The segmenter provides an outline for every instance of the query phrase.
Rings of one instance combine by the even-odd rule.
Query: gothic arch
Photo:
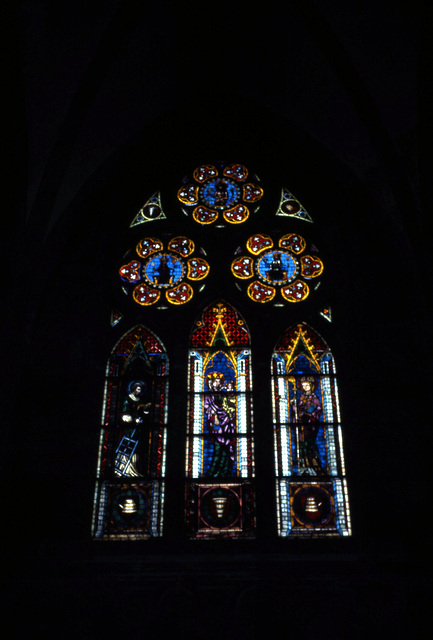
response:
[[[303,322],[287,329],[278,341],[272,356],[272,389],[278,524],[279,536],[309,536],[350,535],[350,520],[345,469],[337,382],[334,358],[326,342],[312,327]]]
[[[163,344],[155,334],[142,325],[137,325],[122,336],[113,349],[107,363],[94,508],[93,536],[100,539],[138,539],[162,535],[165,476],[167,406],[168,396],[168,359]]]
[[[190,537],[253,537],[255,529],[254,500],[254,462],[251,357],[249,332],[245,322],[236,309],[221,299],[207,307],[195,323],[191,332],[188,365],[188,413],[186,459],[186,513],[187,527]]]

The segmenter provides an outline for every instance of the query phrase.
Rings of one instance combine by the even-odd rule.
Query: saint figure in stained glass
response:
[[[164,493],[168,376],[168,361],[163,345],[151,331],[140,325],[124,335],[114,348],[107,364],[106,381],[95,496],[93,536],[100,539],[140,539],[162,535]]]
[[[235,458],[235,442],[236,426],[235,422],[236,398],[233,392],[233,382],[225,383],[224,377],[222,373],[215,372],[207,377],[207,386],[209,393],[205,395],[204,408],[206,414],[208,429],[212,436],[213,446],[212,460],[206,476],[214,478],[231,476]]]
[[[189,354],[189,402],[186,468],[187,480],[187,523],[191,537],[211,537],[215,536],[252,537],[254,530],[254,495],[252,481],[254,470],[251,385],[251,356],[249,346],[249,334],[243,319],[230,305],[220,301],[208,307],[196,322],[191,335],[191,346]]]
[[[140,451],[146,438],[149,427],[149,419],[151,408],[151,402],[146,402],[149,398],[146,383],[142,380],[137,381],[133,381],[129,386],[128,392],[123,402],[121,418],[122,434],[119,444],[116,450],[115,469],[115,474],[119,476],[142,476],[143,466],[145,469],[147,456],[145,451]]]
[[[322,337],[304,322],[286,330],[276,345],[272,359],[274,426],[274,438],[277,484],[278,529],[281,536],[326,536],[350,534],[350,519],[344,461],[337,382],[333,355]]]
[[[298,380],[296,398],[291,400],[291,405],[293,413],[293,422],[300,423],[299,430],[299,460],[300,474],[318,474],[322,473],[322,468],[316,442],[317,434],[322,413],[321,401],[316,392],[318,381],[312,376],[303,376]]]

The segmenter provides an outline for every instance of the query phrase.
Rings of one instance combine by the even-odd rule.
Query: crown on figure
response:
[[[224,376],[222,373],[215,371],[207,375],[206,381],[209,382],[207,383],[212,382],[217,379],[220,379],[223,384],[224,382]]]

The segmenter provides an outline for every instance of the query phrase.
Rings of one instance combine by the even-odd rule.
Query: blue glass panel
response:
[[[152,257],[146,264],[144,268],[144,274],[147,280],[153,285],[159,287],[171,287],[182,279],[184,272],[184,266],[182,262],[178,257],[168,254],[159,254],[159,255]]]
[[[229,207],[236,203],[240,196],[240,190],[238,186],[226,179],[221,179],[217,178],[209,181],[201,187],[200,194],[204,202],[210,206],[219,209],[224,209]]]
[[[298,265],[296,260],[289,253],[282,251],[270,251],[261,256],[257,263],[257,267],[259,274],[263,280],[275,283],[280,283],[287,282],[293,279],[298,270]]]

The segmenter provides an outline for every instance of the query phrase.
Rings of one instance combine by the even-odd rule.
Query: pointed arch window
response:
[[[220,298],[205,308],[195,322],[200,296],[225,292],[245,313],[255,305],[272,332],[282,307],[295,318],[306,317],[302,310],[311,311],[321,284],[317,309],[324,320],[331,322],[331,310],[325,304],[327,266],[305,228],[314,220],[288,189],[282,189],[278,207],[270,212],[265,185],[243,165],[223,162],[200,165],[182,181],[168,210],[159,191],[149,198],[130,224],[130,241],[120,254],[117,267],[122,299],[111,320],[113,328],[130,316],[156,330],[170,346],[170,358],[187,373],[187,419],[185,439],[185,491],[186,533],[191,539],[255,538],[255,487],[251,346],[250,331],[238,310]],[[351,534],[334,357],[322,337],[304,322],[285,330],[272,353],[272,386],[273,420],[262,421],[261,442],[274,430],[278,534],[285,537],[344,536]],[[141,539],[162,535],[164,506],[168,384],[168,358],[162,341],[149,329],[140,324],[121,337],[108,360],[93,520],[93,536],[98,539]],[[174,392],[173,415],[182,415],[185,409],[185,394]],[[180,326],[173,341],[173,313],[177,309]],[[167,492],[171,491],[177,475],[171,468]],[[201,227],[203,247],[194,240],[195,231]],[[256,408],[262,417],[265,408],[259,395]],[[192,322],[187,363],[184,349]],[[256,356],[267,359],[271,356],[270,347]]]
[[[186,462],[186,518],[188,534],[191,538],[229,537],[253,537],[255,529],[254,500],[254,454],[251,389],[252,390],[250,336],[244,320],[234,308],[222,301],[218,301],[207,308],[196,322],[191,333],[188,366],[188,412]]]
[[[94,506],[93,537],[101,539],[142,539],[162,535],[164,495],[168,385],[168,359],[163,344],[156,335],[142,325],[138,325],[122,336],[112,351],[107,365]]]
[[[305,323],[300,323],[286,330],[276,345],[272,358],[272,389],[278,520],[278,531],[280,536],[340,536],[350,535],[350,519],[344,461],[338,392],[334,359],[330,349],[320,335]]]

